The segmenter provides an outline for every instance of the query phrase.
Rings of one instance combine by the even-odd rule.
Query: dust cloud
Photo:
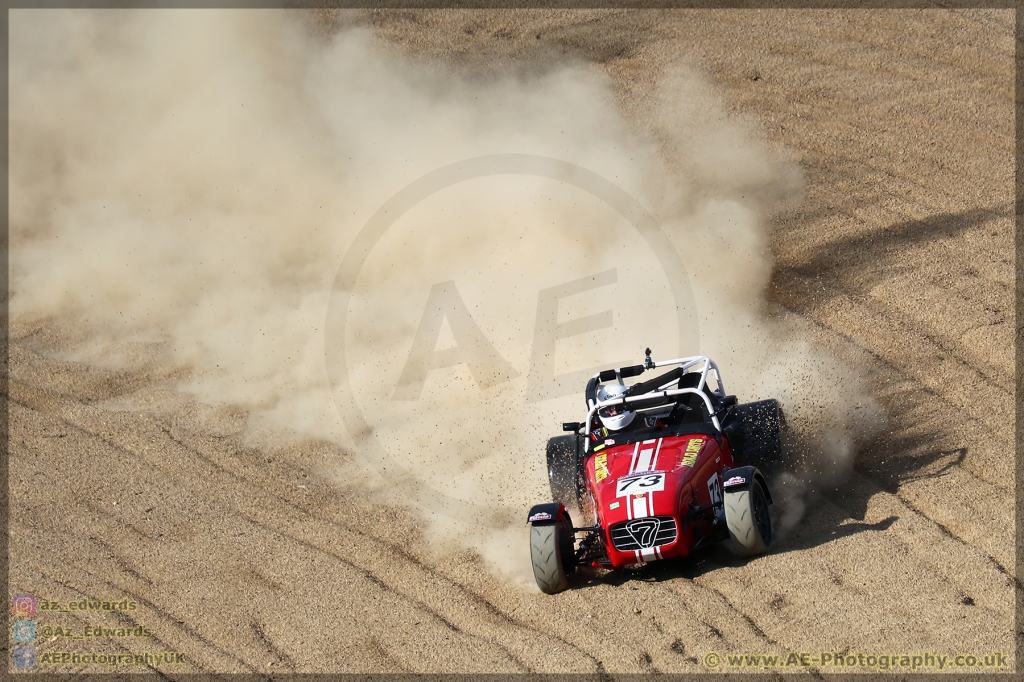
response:
[[[524,514],[530,504],[548,500],[543,447],[562,422],[582,418],[582,390],[537,400],[529,381],[542,297],[572,282],[614,280],[558,300],[555,352],[545,367],[556,375],[641,360],[645,345],[662,358],[701,352],[717,359],[728,390],[745,400],[778,396],[787,410],[802,462],[792,474],[785,526],[799,520],[803,488],[817,480],[839,480],[849,468],[863,425],[878,418],[852,370],[812,346],[793,323],[767,317],[764,293],[772,269],[766,218],[783,203],[800,200],[800,168],[759,142],[756,126],[726,113],[722,99],[697,73],[682,66],[663,72],[654,120],[632,127],[615,106],[612,80],[595,66],[564,60],[522,73],[483,78],[414,60],[360,28],[347,28],[328,39],[312,35],[307,15],[295,12],[201,10],[12,10],[10,16],[10,224],[12,325],[23,327],[54,320],[69,330],[54,356],[120,369],[177,368],[175,387],[204,403],[248,411],[249,440],[268,447],[292,439],[319,438],[358,452],[369,437],[403,468],[380,472],[357,457],[323,464],[320,472],[346,495],[359,493],[392,504],[408,504],[414,487],[456,502],[423,515],[426,537],[436,547],[473,548],[498,570],[530,583]],[[344,344],[355,405],[337,405],[325,369],[325,319],[339,265],[362,226],[396,192],[433,170],[460,160],[500,153],[532,154],[566,161],[597,173],[635,196],[659,220],[690,276],[701,347],[685,347],[677,333],[671,287],[650,248],[606,202],[558,179],[508,175],[472,179],[438,191],[400,216],[369,254],[353,288]],[[489,383],[467,361],[426,371],[412,390],[396,394],[420,328],[429,330],[422,352],[436,360],[475,334],[496,372]],[[349,434],[337,410],[359,410],[370,434]]]

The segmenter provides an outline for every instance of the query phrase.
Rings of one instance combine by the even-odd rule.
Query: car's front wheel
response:
[[[553,594],[565,590],[568,586],[568,576],[574,572],[575,545],[571,519],[566,513],[563,518],[551,523],[538,523],[531,526],[530,537],[531,557],[535,579],[542,592]]]
[[[766,552],[772,541],[772,527],[767,498],[760,482],[754,479],[746,487],[725,491],[724,498],[726,520],[730,536],[730,549],[739,556],[756,556]]]

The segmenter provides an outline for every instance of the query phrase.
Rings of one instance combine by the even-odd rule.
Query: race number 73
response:
[[[722,500],[722,488],[720,482],[718,473],[716,472],[707,482],[711,504],[716,505],[720,504]]]
[[[625,477],[618,480],[616,488],[616,497],[620,497],[627,496],[631,494],[643,494],[649,492],[664,490],[665,476],[664,472],[656,472],[637,476]]]

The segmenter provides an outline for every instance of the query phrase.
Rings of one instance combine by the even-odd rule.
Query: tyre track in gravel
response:
[[[703,584],[699,577],[691,580],[691,584],[712,595],[744,621],[755,636],[770,645],[774,646],[780,643],[765,632],[750,615],[737,606],[723,593],[713,586]],[[711,630],[712,634],[726,641],[725,637],[720,630],[705,621],[700,621]],[[670,592],[679,593],[669,587]]]
[[[979,552],[1002,574],[1010,581],[1011,581],[1017,590],[1024,590],[1020,580],[1008,569],[1004,566],[994,557],[989,554],[982,548],[960,537],[944,525],[916,507],[906,497],[896,494],[897,499],[912,511],[933,524],[945,535],[951,539]],[[870,473],[865,475],[870,477]]]

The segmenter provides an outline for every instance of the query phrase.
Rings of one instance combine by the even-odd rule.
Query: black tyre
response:
[[[763,466],[782,461],[782,434],[785,429],[785,417],[777,400],[769,399],[738,405],[735,410],[735,417],[738,421],[739,446],[734,453],[738,464]]]
[[[565,590],[568,586],[568,576],[575,571],[575,543],[571,520],[567,513],[564,518],[556,522],[535,524],[531,527],[530,538],[531,557],[535,579],[542,592],[552,594]]]
[[[725,511],[726,520],[730,536],[730,548],[736,555],[746,557],[759,555],[765,553],[772,543],[772,528],[766,493],[758,480],[753,480],[750,484],[741,488],[727,490],[724,495]]]
[[[580,502],[581,480],[581,474],[576,451],[576,437],[572,435],[554,437],[548,440],[546,450],[549,480],[553,500],[567,506],[579,506]]]

